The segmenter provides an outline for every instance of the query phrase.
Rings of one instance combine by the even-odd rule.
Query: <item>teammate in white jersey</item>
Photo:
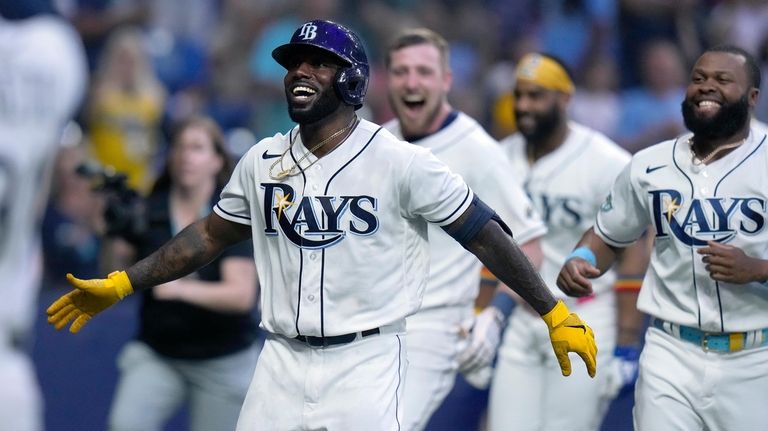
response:
[[[637,431],[672,430],[763,430],[768,422],[768,249],[767,205],[768,199],[768,140],[765,129],[750,126],[750,114],[759,99],[760,72],[752,56],[738,47],[723,46],[706,50],[693,67],[682,108],[685,125],[692,133],[639,151],[617,179],[594,224],[579,243],[580,255],[597,262],[590,265],[585,259],[575,258],[563,267],[558,282],[562,288],[577,296],[591,292],[589,278],[603,271],[611,263],[617,251],[635,241],[648,224],[655,238],[650,267],[639,296],[638,307],[652,316],[640,362],[640,375],[636,386],[634,416]]]
[[[542,277],[556,295],[566,298],[557,288],[556,279],[562,264],[585,230],[589,228],[614,179],[630,159],[630,155],[599,132],[568,120],[567,111],[573,84],[568,72],[556,59],[538,54],[528,54],[520,60],[515,75],[515,111],[519,132],[500,142],[512,163],[512,169],[524,182],[524,187],[547,225],[548,231],[542,240],[544,259],[541,270]],[[594,381],[581,371],[568,380],[560,378],[557,364],[547,355],[548,335],[537,324],[537,316],[524,306],[513,310],[501,345],[490,394],[490,429],[495,430],[597,430],[611,399],[617,390],[618,382],[611,373],[601,373]],[[611,363],[617,341],[617,296],[614,290],[616,274],[611,271],[596,281],[592,296],[580,300],[566,299],[570,308],[577,308],[599,327],[596,332],[600,352],[597,358],[602,365]],[[639,342],[641,319],[634,307],[637,289],[618,295],[630,314],[623,310],[621,353],[632,350]],[[647,265],[648,250],[637,246],[632,257],[627,257],[617,269],[625,287],[627,278],[638,280]]]
[[[289,43],[276,48],[271,55],[287,69],[284,82],[290,117],[300,125],[285,133],[263,140],[242,157],[212,214],[186,228],[155,253],[127,269],[99,280],[80,280],[68,275],[75,289],[48,307],[49,321],[59,329],[74,320],[69,330],[77,332],[90,318],[131,292],[177,278],[204,264],[230,244],[252,237],[262,293],[262,325],[268,335],[238,422],[238,430],[274,429],[399,430],[403,420],[402,393],[407,363],[404,338],[405,318],[419,308],[428,270],[427,222],[438,224],[479,257],[483,263],[531,304],[551,329],[552,344],[566,374],[571,373],[567,351],[577,351],[594,375],[596,349],[592,330],[549,292],[498,216],[473,193],[463,180],[425,149],[400,141],[381,127],[356,117],[355,110],[362,106],[369,75],[368,59],[358,37],[343,26],[325,20],[307,21],[295,31]]]
[[[428,29],[410,29],[397,35],[388,50],[386,60],[390,103],[397,117],[383,126],[396,136],[420,147],[429,149],[454,172],[462,176],[471,189],[493,208],[512,230],[521,248],[537,267],[542,259],[538,238],[547,230],[513,175],[513,171],[496,141],[488,135],[476,121],[465,114],[454,110],[448,100],[451,83],[447,42],[439,35]],[[479,291],[481,262],[437,226],[431,224],[428,229],[430,258],[429,276],[420,310],[407,319],[408,358],[409,366],[404,395],[405,413],[404,430],[423,429],[452,388],[458,369],[467,374],[487,372],[498,346],[503,322],[506,318],[504,307],[489,306],[474,320],[474,303]],[[514,301],[506,293],[502,292],[509,302]],[[468,327],[472,330],[466,339]]]
[[[64,126],[73,117],[86,89],[87,76],[84,51],[79,37],[67,23],[54,15],[50,5],[40,1],[22,2],[10,0],[0,0],[0,101],[0,227],[0,350],[0,428],[17,431],[42,430],[42,401],[31,361],[21,347],[22,341],[33,326],[40,279],[42,274],[39,226],[47,195],[49,175]]]

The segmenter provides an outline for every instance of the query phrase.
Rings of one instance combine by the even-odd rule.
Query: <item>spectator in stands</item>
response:
[[[63,277],[67,272],[82,271],[88,277],[95,277],[100,274],[99,259],[101,248],[100,234],[104,231],[103,217],[104,205],[104,198],[94,191],[92,181],[76,172],[77,167],[87,160],[86,149],[81,145],[60,148],[54,168],[51,196],[43,221],[42,233],[46,284],[66,285]]]
[[[233,430],[253,374],[258,354],[256,325],[252,312],[257,296],[256,272],[250,240],[230,248],[209,264],[190,276],[142,291],[138,338],[125,346],[118,359],[120,378],[109,417],[109,429],[113,431],[160,431],[184,403],[188,403],[190,412],[190,429],[194,431]],[[223,134],[214,122],[206,118],[193,118],[181,124],[175,132],[165,168],[145,202],[144,230],[127,229],[123,234],[135,248],[137,259],[147,256],[188,225],[209,213],[229,178],[233,165],[225,149]]]
[[[142,192],[146,192],[154,179],[159,150],[159,128],[164,110],[166,92],[150,65],[143,41],[142,33],[136,28],[119,30],[111,37],[103,54],[99,68],[95,74],[86,114],[91,150],[97,161],[127,175],[129,186]]]

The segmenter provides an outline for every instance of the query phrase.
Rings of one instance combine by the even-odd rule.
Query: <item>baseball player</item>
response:
[[[511,160],[514,171],[524,179],[524,187],[547,225],[548,231],[542,240],[544,259],[541,270],[542,277],[557,296],[566,297],[556,286],[557,275],[569,252],[592,222],[614,179],[630,159],[629,154],[602,134],[568,119],[567,108],[574,86],[564,66],[554,58],[538,54],[528,54],[519,61],[515,74],[515,112],[519,133],[502,140],[502,147]],[[601,373],[594,381],[581,371],[568,380],[560,378],[557,364],[546,354],[548,335],[536,323],[537,316],[523,305],[512,312],[501,346],[491,389],[489,419],[491,430],[597,430],[610,401],[621,383],[612,373]],[[626,357],[638,343],[641,319],[636,310],[631,314],[636,320],[622,319],[621,334],[617,333],[617,296],[614,292],[618,275],[611,271],[595,282],[593,295],[578,300],[566,299],[570,307],[578,309],[598,325],[599,362],[612,365],[618,335],[623,336],[621,347],[616,353]],[[623,296],[634,299],[639,286],[638,275],[644,273],[648,251],[642,249],[642,243],[628,252],[635,256],[625,258],[617,269],[621,287],[635,287],[621,296],[621,304],[633,308],[634,304]]]
[[[558,276],[558,286],[576,297],[593,292],[589,279],[603,272],[622,248],[634,242],[648,224],[655,239],[650,264],[637,305],[652,317],[645,339],[635,397],[634,420],[636,430],[763,430],[768,421],[768,260],[766,219],[768,196],[768,140],[765,129],[750,126],[750,114],[759,99],[760,72],[753,58],[741,48],[722,46],[707,50],[694,64],[682,109],[685,126],[693,132],[639,151],[616,180],[591,229],[584,236]]]
[[[400,429],[403,420],[402,393],[406,369],[405,318],[419,308],[428,270],[427,222],[441,225],[460,243],[477,255],[501,280],[511,286],[538,311],[551,331],[552,343],[565,375],[571,372],[567,351],[579,353],[594,376],[596,348],[591,328],[551,294],[509,234],[506,225],[463,181],[427,150],[399,140],[381,127],[354,115],[362,105],[369,77],[369,65],[360,39],[346,28],[330,21],[314,20],[300,25],[288,43],[273,50],[274,59],[287,69],[284,82],[290,116],[299,126],[263,140],[242,157],[212,214],[186,228],[158,251],[124,271],[112,273],[106,279],[80,280],[68,275],[75,289],[49,306],[49,321],[59,329],[74,320],[69,330],[76,332],[93,316],[135,290],[167,282],[203,265],[227,246],[251,237],[261,286],[262,327],[269,332],[238,422],[238,430],[273,429]]]
[[[540,263],[541,255],[538,238],[547,230],[524,192],[512,175],[513,170],[498,145],[473,118],[453,109],[447,97],[451,84],[447,42],[439,35],[428,29],[410,29],[399,34],[390,46],[386,58],[389,100],[397,118],[383,125],[394,135],[423,148],[428,148],[457,174],[496,211],[512,230],[521,248],[532,261]],[[404,395],[405,411],[404,430],[422,430],[452,388],[458,370],[471,375],[484,371],[490,378],[489,366],[496,352],[505,315],[504,300],[512,302],[511,297],[504,292],[496,304],[488,307],[473,320],[475,299],[479,291],[481,263],[476,258],[437,226],[431,224],[428,229],[430,256],[429,276],[420,310],[407,319],[408,358],[409,366]]]
[[[0,0],[0,101],[0,223],[0,335],[0,428],[17,431],[43,430],[42,401],[33,367],[23,348],[25,338],[33,325],[40,278],[42,274],[39,226],[47,196],[49,175],[64,127],[74,115],[86,89],[87,69],[84,51],[78,35],[66,22],[54,15],[52,6],[44,1],[19,2],[10,0]]]

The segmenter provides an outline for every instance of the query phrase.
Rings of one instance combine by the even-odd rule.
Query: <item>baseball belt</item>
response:
[[[747,349],[755,348],[768,345],[768,328],[745,332],[716,333],[703,331],[699,329],[687,326],[675,324],[655,317],[650,320],[652,326],[666,333],[682,340],[690,342],[699,346],[705,351],[728,352],[736,352]]]
[[[371,335],[375,335],[381,332],[379,328],[375,328],[364,331],[326,337],[318,336],[311,336],[297,335],[294,339],[305,343],[312,347],[325,347],[349,343],[357,339],[361,339]]]

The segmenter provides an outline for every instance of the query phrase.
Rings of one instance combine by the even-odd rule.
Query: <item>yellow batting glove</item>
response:
[[[71,274],[67,274],[67,280],[75,289],[58,299],[47,309],[48,323],[53,325],[58,331],[74,319],[69,331],[76,334],[91,318],[133,292],[132,284],[124,271],[110,273],[106,279],[79,280]]]
[[[594,377],[596,373],[596,361],[597,347],[592,329],[575,313],[571,313],[563,301],[558,301],[557,305],[549,312],[542,317],[548,326],[551,342],[563,375],[568,377],[571,373],[571,365],[568,353],[573,352],[579,355],[585,363],[590,377]]]

